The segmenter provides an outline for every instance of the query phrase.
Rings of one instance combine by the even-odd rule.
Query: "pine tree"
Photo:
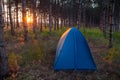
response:
[[[22,15],[23,22],[24,32],[24,40],[27,41],[28,41],[28,29],[27,25],[26,12],[26,0],[22,0],[22,13],[23,17]]]
[[[2,80],[3,77],[8,74],[8,61],[5,49],[4,40],[4,29],[2,28],[4,28],[2,14],[2,5],[1,0],[0,1],[0,80]]]

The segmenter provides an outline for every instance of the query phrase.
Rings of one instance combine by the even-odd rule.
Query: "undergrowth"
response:
[[[11,70],[17,69],[18,71],[20,60],[21,62],[22,56],[18,55],[13,52],[12,52],[8,54],[8,61],[10,70]]]
[[[114,48],[116,47],[109,49],[109,50],[106,56],[106,60],[109,62],[111,62],[115,63],[120,64],[120,48]]]
[[[40,61],[45,58],[43,57],[47,55],[53,50],[56,51],[56,47],[61,35],[69,28],[67,27],[65,28],[63,28],[59,30],[54,31],[54,29],[50,35],[49,30],[50,29],[47,29],[41,32],[38,31],[37,33],[38,37],[36,41],[34,38],[34,33],[31,31],[29,31],[29,34],[32,38],[28,41],[30,42],[25,43],[20,53],[16,55],[17,54],[13,54],[13,53],[8,56],[12,56],[13,57],[9,57],[10,63],[14,63],[14,66],[16,66],[16,61],[16,59],[19,63],[17,63],[18,64],[22,65],[26,65],[34,61]],[[87,40],[89,44],[89,42],[91,42],[95,44],[97,46],[103,45],[108,46],[108,38],[104,38],[104,36],[102,32],[99,28],[86,28],[85,33],[83,27],[81,27],[80,30],[83,34]],[[114,40],[114,47],[110,49],[108,49],[108,51],[104,57],[109,61],[117,63],[120,63],[120,53],[119,55],[120,51],[120,31],[118,32],[114,32],[113,36]],[[6,32],[6,38],[7,40],[9,37],[7,34],[9,32]],[[17,57],[20,57],[20,59],[19,61]],[[14,62],[11,61],[15,60]],[[54,54],[55,56],[55,53]]]
[[[89,43],[90,41],[97,45],[104,45],[102,44],[107,45],[108,45],[108,40],[104,38],[102,31],[97,27],[95,28],[85,28],[85,31],[84,30],[83,26],[82,28],[81,26],[80,30],[83,34]]]
[[[108,50],[108,52],[106,56],[106,59],[111,62],[115,63],[120,64],[120,31],[118,32],[114,32],[113,35],[113,45],[114,47]]]
[[[43,50],[42,43],[37,42],[39,41],[33,40],[31,41],[24,46],[21,52],[22,59],[21,64],[22,65],[26,65],[34,61],[41,61],[41,60],[43,57]]]
[[[104,38],[104,35],[102,31],[98,28],[86,28],[84,33],[84,29],[82,26],[81,29],[80,29],[83,34],[83,36],[84,34],[88,42],[91,42],[97,45],[97,46],[102,45],[106,45],[104,46],[108,47],[109,39],[109,37]],[[113,35],[113,48],[108,49],[106,54],[105,52],[104,54],[106,55],[103,55],[106,59],[108,62],[112,62],[118,64],[120,64],[120,31],[116,32],[114,32]],[[107,34],[108,36],[110,35],[108,34]]]

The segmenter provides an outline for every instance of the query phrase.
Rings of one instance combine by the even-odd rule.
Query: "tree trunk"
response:
[[[16,19],[15,21],[16,17],[15,9],[14,8],[14,12],[13,15],[14,13],[13,22],[13,26],[15,30],[16,27]]]
[[[37,28],[37,24],[36,26],[37,22],[36,9],[36,0],[33,0],[33,33],[35,34],[35,38],[37,38],[37,33],[36,32]]]
[[[120,31],[120,10],[119,13],[119,24],[118,22],[119,28],[118,28]]]
[[[3,76],[7,75],[8,73],[8,61],[5,49],[4,42],[4,29],[2,28],[4,28],[2,15],[2,11],[1,0],[0,1],[0,80],[2,80]]]
[[[63,19],[63,27],[66,27],[66,19]]]
[[[50,0],[50,4],[49,17],[49,31],[51,35],[52,27],[52,0]]]
[[[69,15],[68,22],[68,26],[70,27],[71,26],[71,22],[70,17]]]
[[[90,16],[90,24],[89,26],[91,29],[92,25],[92,16]]]
[[[80,29],[81,21],[81,9],[82,11],[81,6],[81,2],[79,5],[78,16],[78,29]]]
[[[110,15],[109,20],[110,25],[109,36],[109,48],[112,48],[113,46],[113,25],[114,15],[113,17],[114,9],[114,0],[110,0],[109,10],[110,12],[109,11]]]
[[[54,20],[54,30],[56,30],[56,25],[57,27],[56,23],[57,25],[56,17],[55,15]]]
[[[73,27],[74,26],[73,17],[74,19],[73,15],[74,11],[73,5],[74,7],[74,0],[72,0],[70,6],[70,27]]]
[[[7,29],[9,25],[9,20],[8,22],[9,18],[9,10],[7,5]],[[8,3],[7,4],[8,6]]]
[[[84,22],[84,26],[83,29],[84,27],[84,31],[85,33],[86,23],[86,9],[84,7],[83,12],[83,16]]]
[[[19,27],[19,23],[18,16],[18,1],[15,1],[16,11],[16,24],[17,22],[16,26]]]
[[[24,30],[24,41],[28,41],[28,30],[26,17],[26,0],[22,0],[22,17]]]
[[[46,14],[44,12],[44,24],[45,30],[47,28],[46,23]]]
[[[57,30],[59,30],[59,20],[57,16],[56,20],[57,24],[56,22]]]
[[[11,35],[15,35],[13,24],[12,20],[11,9],[11,2],[12,1],[8,0],[9,2],[9,15],[10,21],[11,31]]]
[[[43,25],[42,19],[42,15],[41,13],[40,22],[40,32],[42,32],[42,25],[43,27],[42,23]]]
[[[106,39],[107,36],[107,32],[108,20],[108,11],[106,7],[105,12],[105,25],[104,26],[105,30],[104,35]]]
[[[6,12],[4,12],[3,15],[4,16],[3,19],[3,23],[7,22],[6,21],[6,14],[5,16]],[[3,5],[2,10],[5,11],[5,7],[4,0],[2,2],[2,7]]]
[[[61,17],[61,22],[60,26],[61,30],[63,26],[64,28],[63,23],[63,19]]]

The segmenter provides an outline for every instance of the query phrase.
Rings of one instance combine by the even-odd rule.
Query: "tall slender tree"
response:
[[[9,9],[8,2],[7,0],[7,4],[6,2],[7,6],[7,9],[6,7],[7,11],[7,29],[9,25],[9,11],[8,7]]]
[[[119,31],[120,29],[120,24],[119,26],[120,22],[120,10],[119,13],[119,19],[118,26],[119,24],[118,29]]]
[[[19,0],[15,0],[16,12],[16,21],[17,25],[16,23],[17,27],[19,27],[19,23],[18,16],[19,16],[18,13],[18,8]]]
[[[110,0],[109,10],[110,12],[109,11],[110,15],[109,20],[110,25],[109,36],[109,48],[112,48],[113,46],[113,32],[114,20],[114,15],[113,17],[114,11],[114,7],[115,3],[114,5],[115,1],[116,0]]]
[[[49,31],[51,35],[52,27],[52,0],[50,0],[50,4],[49,13]]]
[[[42,22],[43,24],[42,19],[43,21],[42,14],[41,12],[40,19],[40,30],[42,33],[43,27]]]
[[[0,80],[2,80],[3,77],[7,74],[8,74],[8,61],[5,49],[4,40],[4,28],[3,30],[4,27],[2,13],[2,5],[1,0],[0,1]]]
[[[28,41],[28,29],[27,25],[26,12],[26,0],[22,0],[22,17],[24,30],[24,40],[27,41]]]
[[[84,31],[85,33],[86,23],[87,25],[86,16],[86,10],[85,6],[83,10],[83,14],[84,26]]]
[[[37,20],[36,11],[37,11],[36,8],[37,10],[36,5],[36,1],[38,0],[32,0],[33,4],[33,31],[35,35],[35,38],[37,38],[36,29],[37,31]]]
[[[81,9],[82,5],[82,0],[79,0],[79,4],[78,13],[78,30],[80,28],[81,22],[81,16],[82,10],[81,12],[82,8]]]
[[[11,0],[8,0],[9,8],[9,13],[10,23],[11,31],[11,35],[15,35],[13,24],[12,18],[11,5]]]

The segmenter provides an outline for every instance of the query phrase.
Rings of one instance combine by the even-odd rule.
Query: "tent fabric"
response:
[[[78,29],[74,28],[70,28],[65,32],[64,32],[59,41],[57,47],[56,51],[56,55],[54,63],[54,70],[67,70],[71,69],[76,70],[96,70],[96,65],[94,61],[88,45],[86,40],[82,34]]]

